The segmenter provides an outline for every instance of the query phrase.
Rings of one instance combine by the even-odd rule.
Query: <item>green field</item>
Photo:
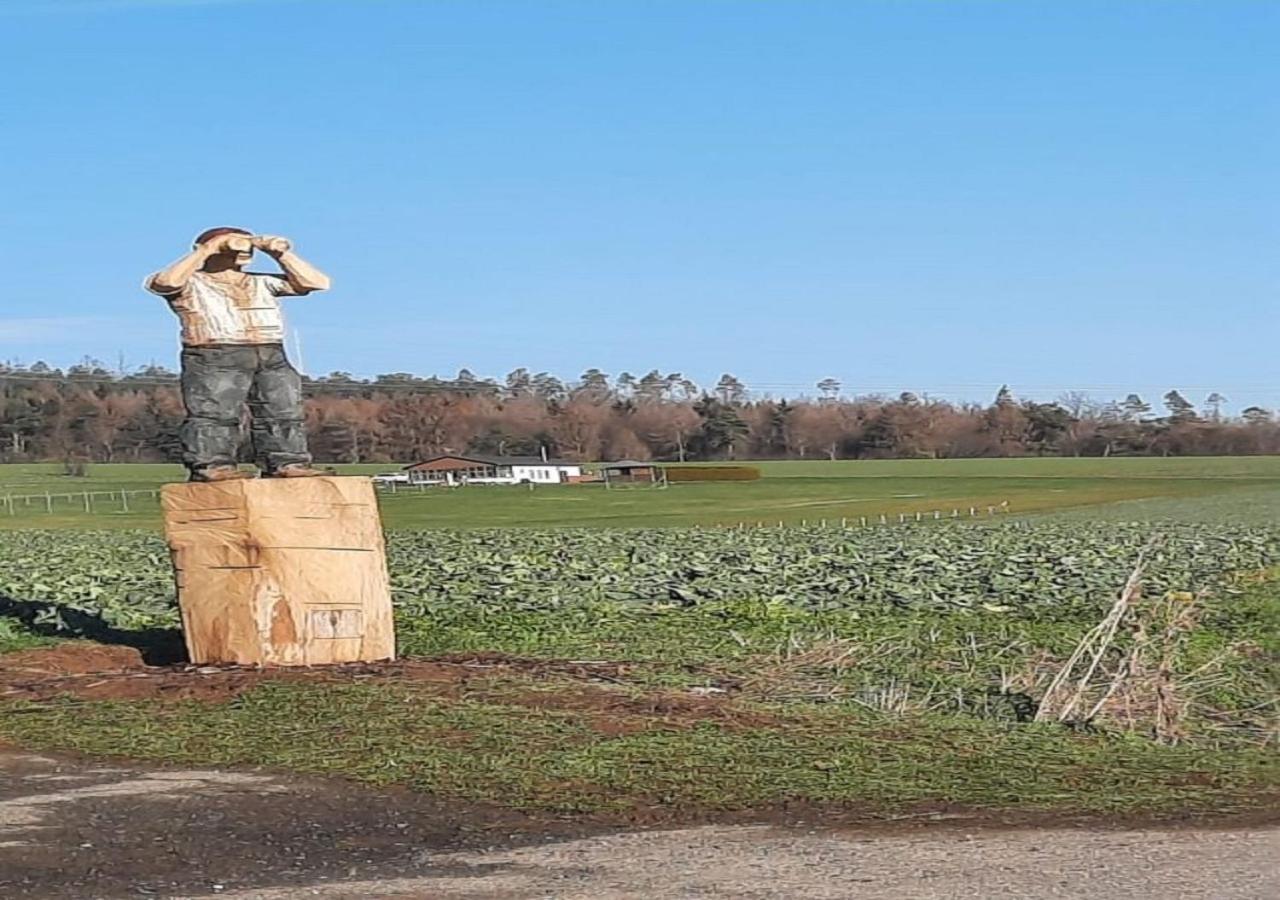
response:
[[[1267,808],[1280,792],[1280,669],[1280,458],[766,462],[759,482],[608,491],[598,486],[437,488],[382,494],[400,650],[437,674],[418,680],[397,669],[272,675],[258,682],[231,671],[224,692],[180,700],[191,685],[224,677],[161,671],[42,682],[21,666],[6,676],[3,653],[86,637],[160,653],[181,648],[172,579],[154,500],[96,498],[85,512],[84,492],[147,491],[183,475],[177,466],[94,466],[88,478],[70,478],[56,466],[0,466],[0,495],[36,495],[0,516],[10,532],[0,534],[0,739],[25,747],[208,765],[265,765],[561,814],[635,815],[662,808],[674,819],[787,804],[892,815],[942,806],[1173,816]],[[1129,672],[1109,709],[1088,720],[1031,721],[1055,673],[1111,604],[1141,555],[1147,597],[1130,615],[1086,694],[1101,698],[1111,673]],[[1139,676],[1158,663],[1168,668],[1161,688],[1177,705],[1173,729],[1152,718],[1153,681]],[[391,467],[342,467],[367,474]]]
[[[537,487],[476,486],[456,489],[430,488],[383,493],[384,522],[388,528],[559,527],[571,526],[622,527],[744,523],[748,525],[871,519],[881,516],[986,513],[989,508],[1025,513],[1160,498],[1195,501],[1248,496],[1280,487],[1280,457],[1243,458],[812,461],[758,462],[765,476],[757,482],[690,484],[608,491],[597,485]],[[152,496],[130,496],[127,512],[116,491],[147,491],[183,477],[181,467],[161,465],[95,465],[85,479],[66,476],[59,465],[0,465],[0,502],[6,495],[23,498],[0,507],[0,527],[157,528],[159,510]],[[369,474],[395,470],[395,465],[338,466],[343,474]]]

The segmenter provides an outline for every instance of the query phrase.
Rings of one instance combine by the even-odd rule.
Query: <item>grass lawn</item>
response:
[[[599,486],[431,488],[383,494],[384,522],[388,528],[540,527],[581,526],[594,527],[799,522],[887,516],[978,511],[995,507],[1023,513],[1155,498],[1194,499],[1243,495],[1280,486],[1280,457],[1249,458],[948,460],[940,461],[774,461],[758,463],[765,477],[756,482],[673,485],[665,490],[639,489],[608,491]],[[183,477],[181,467],[161,465],[95,465],[86,479],[64,476],[59,465],[0,465],[0,503],[6,495],[28,497],[15,502],[13,515],[0,505],[0,528],[158,528],[158,505],[150,496],[129,497],[127,512],[116,491],[150,490]],[[342,473],[367,474],[392,470],[394,465],[338,466]]]

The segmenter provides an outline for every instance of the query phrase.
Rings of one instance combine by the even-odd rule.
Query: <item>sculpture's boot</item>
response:
[[[191,473],[190,480],[194,482],[219,482],[235,480],[251,479],[255,477],[253,473],[239,469],[233,466],[212,466],[194,470]]]
[[[316,477],[334,475],[333,471],[319,469],[300,464],[283,466],[276,470],[264,473],[264,477],[281,478]]]

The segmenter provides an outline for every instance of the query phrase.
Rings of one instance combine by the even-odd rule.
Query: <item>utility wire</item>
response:
[[[415,393],[501,393],[509,389],[504,382],[487,380],[463,383],[440,379],[436,381],[356,381],[348,382],[304,379],[303,390],[313,393],[406,392]],[[1154,383],[1139,384],[1045,385],[1010,382],[1009,387],[1014,393],[1111,394],[1137,393],[1175,389],[1182,392],[1205,391],[1226,394],[1268,394],[1276,390],[1276,385],[1187,385],[1161,386]],[[170,378],[138,375],[95,375],[9,371],[0,373],[0,383],[8,382],[90,387],[100,386],[119,387],[177,387],[180,383],[177,375]],[[841,385],[839,395],[845,397],[909,391],[919,395],[944,395],[971,390],[989,391],[1001,384],[994,381],[936,384],[926,387],[900,382],[895,383],[835,378]],[[815,382],[760,382],[737,379],[739,387],[750,395],[758,395],[778,391],[824,393]],[[583,382],[561,382],[568,391],[582,388]],[[716,386],[695,385],[700,390],[715,394]]]

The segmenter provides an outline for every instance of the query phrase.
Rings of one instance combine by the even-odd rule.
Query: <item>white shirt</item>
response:
[[[162,294],[153,287],[154,274],[143,283],[146,289],[165,297],[181,323],[181,337],[183,346],[204,346],[214,344],[283,344],[285,337],[283,318],[278,297],[300,295],[298,291],[283,277],[276,275],[230,271],[216,274],[197,272],[190,277],[186,286],[176,293]]]

